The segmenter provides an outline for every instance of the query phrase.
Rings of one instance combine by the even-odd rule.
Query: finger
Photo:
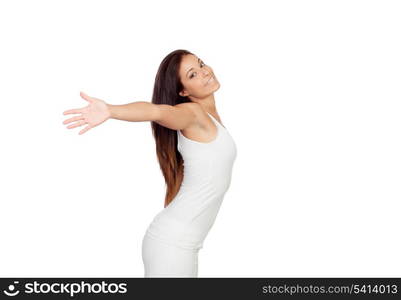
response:
[[[82,116],[77,116],[73,117],[64,121],[63,124],[67,124],[72,122],[75,121],[82,120],[85,118]]]
[[[91,103],[93,102],[91,97],[90,97],[84,93],[82,92],[80,92],[80,96],[87,101]]]
[[[83,109],[72,109],[70,110],[65,111],[64,110],[63,115],[72,114],[76,114],[81,113],[81,110]]]
[[[86,122],[82,120],[83,121],[79,121],[71,125],[67,126],[68,130],[69,129],[81,126],[86,124]]]
[[[89,125],[83,129],[79,132],[79,136],[80,135],[84,133],[90,129],[91,128]]]

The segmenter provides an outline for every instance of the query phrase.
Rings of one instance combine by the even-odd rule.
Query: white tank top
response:
[[[177,133],[178,143],[177,147],[183,158],[184,162],[184,174],[182,183],[178,193],[170,204],[157,214],[149,226],[146,233],[157,239],[176,246],[187,249],[199,249],[203,247],[203,242],[214,222],[223,200],[224,196],[230,185],[233,165],[237,154],[237,150],[235,142],[224,126],[223,126],[208,113],[211,118],[217,126],[217,134],[214,140],[206,143],[199,142],[186,138],[178,129]]]

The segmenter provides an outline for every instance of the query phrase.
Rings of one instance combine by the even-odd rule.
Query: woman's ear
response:
[[[179,92],[179,94],[181,97],[185,97],[189,95],[185,90],[183,90]]]

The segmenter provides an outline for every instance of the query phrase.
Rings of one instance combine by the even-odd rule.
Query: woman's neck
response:
[[[203,109],[207,112],[212,113],[217,113],[217,109],[215,103],[214,94],[211,94],[204,98],[193,98],[191,99],[192,101],[200,104]]]

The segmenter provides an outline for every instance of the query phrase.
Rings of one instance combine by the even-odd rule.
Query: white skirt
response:
[[[142,258],[144,266],[144,277],[198,277],[198,254],[199,250],[195,249],[193,250],[181,248],[176,246],[170,245],[151,236],[145,233],[142,243]]]

